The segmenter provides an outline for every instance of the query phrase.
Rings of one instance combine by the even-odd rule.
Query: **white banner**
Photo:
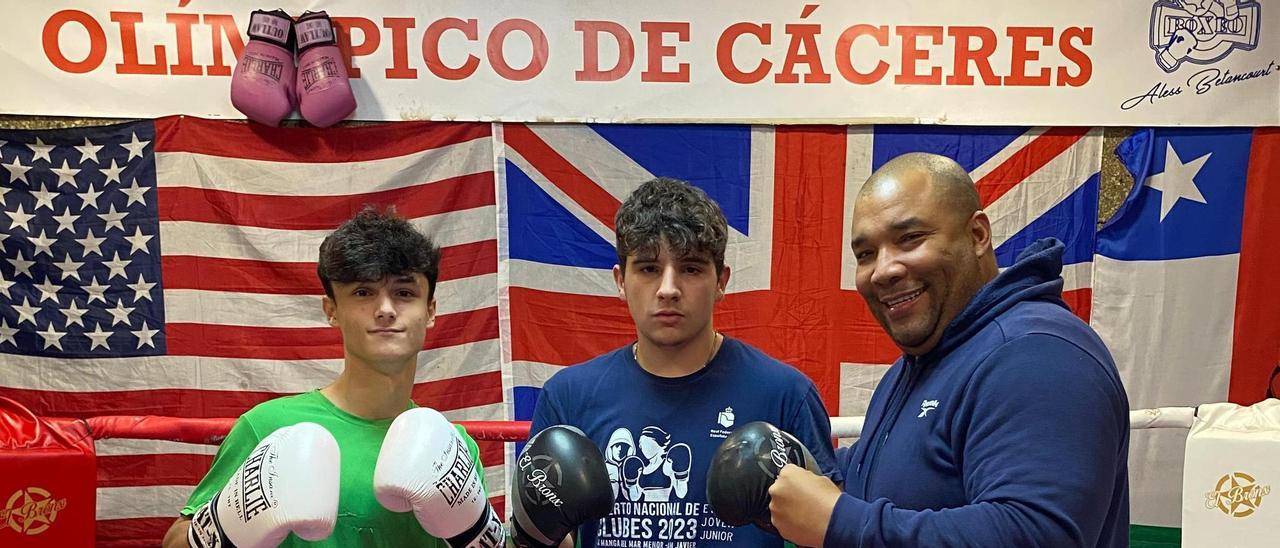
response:
[[[614,122],[907,123],[1055,125],[1280,125],[1280,4],[1250,0],[1077,0],[1070,2],[982,0],[968,3],[940,0],[818,3],[732,0],[619,2],[591,1],[374,0],[296,1],[275,2],[296,17],[307,9],[325,9],[338,21],[359,106],[353,118],[369,120],[464,120]],[[250,12],[265,5],[241,0],[40,1],[0,0],[0,74],[5,74],[1,113],[114,117],[154,117],[171,114],[240,118],[229,101],[229,85]]]

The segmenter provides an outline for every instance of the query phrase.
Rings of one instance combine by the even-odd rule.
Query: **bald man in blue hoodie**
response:
[[[1128,401],[1113,359],[1097,334],[1067,308],[1061,297],[1063,244],[1053,238],[1032,243],[1004,273],[996,267],[990,225],[970,176],[951,158],[914,152],[894,159],[875,171],[858,194],[853,212],[852,239],[858,290],[883,328],[904,352],[874,391],[860,441],[837,452],[837,469],[844,470],[844,488],[794,465],[787,466],[770,489],[772,521],[785,538],[803,546],[1128,546]]]

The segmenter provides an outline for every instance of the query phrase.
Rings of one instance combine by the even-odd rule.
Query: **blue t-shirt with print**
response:
[[[706,499],[706,475],[714,452],[735,427],[755,421],[767,421],[796,436],[813,454],[825,474],[835,474],[829,418],[812,381],[793,368],[740,341],[727,337],[709,365],[690,375],[677,378],[658,377],[643,370],[634,359],[631,344],[555,374],[545,384],[535,407],[531,435],[556,424],[573,425],[587,434],[604,453],[615,500],[612,513],[603,520],[587,523],[579,529],[580,546],[667,548],[694,546],[782,546],[782,539],[752,526],[732,527],[718,520]]]

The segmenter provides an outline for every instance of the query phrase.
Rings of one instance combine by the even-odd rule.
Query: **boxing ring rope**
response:
[[[1188,429],[1192,425],[1196,412],[1196,407],[1162,407],[1158,408],[1131,410],[1129,414],[1131,430],[1170,428]],[[858,416],[831,417],[832,436],[836,438],[854,438],[859,437],[866,417]]]
[[[232,418],[212,418],[200,419],[160,416],[130,416],[119,415],[91,417],[85,420],[94,439],[133,439],[170,441],[196,444],[219,445],[236,421]],[[478,441],[518,442],[528,439],[531,423],[527,421],[455,421]]]
[[[1135,410],[1130,411],[1130,429],[1147,429],[1174,428],[1189,429],[1193,423],[1197,411],[1196,407],[1164,407],[1160,408]]]
[[[220,444],[236,419],[224,418],[203,419],[157,416],[100,416],[85,419],[94,439],[135,439],[158,440],[211,445]],[[1163,407],[1130,411],[1130,428],[1134,430],[1166,428],[1188,429],[1193,423],[1196,407]],[[477,441],[519,442],[528,439],[530,421],[457,421]],[[832,436],[836,438],[857,438],[860,434],[866,417],[860,416],[831,417]]]

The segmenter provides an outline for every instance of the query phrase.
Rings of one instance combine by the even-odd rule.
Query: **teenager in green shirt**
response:
[[[425,533],[412,512],[396,513],[383,508],[374,497],[373,473],[384,438],[395,417],[416,405],[409,399],[414,382],[417,356],[436,313],[434,291],[438,275],[439,250],[429,239],[390,211],[382,214],[369,207],[341,226],[321,243],[317,272],[326,292],[322,306],[330,324],[341,331],[344,350],[344,368],[333,383],[318,390],[265,402],[242,414],[219,449],[210,470],[192,494],[163,541],[166,548],[185,546],[192,515],[222,489],[259,441],[278,429],[305,421],[319,424],[335,437],[340,453],[338,513],[334,532],[325,540],[312,544],[290,534],[281,546],[446,546],[445,542]],[[458,427],[480,479],[484,475],[474,440]],[[331,477],[314,481],[335,481]]]

